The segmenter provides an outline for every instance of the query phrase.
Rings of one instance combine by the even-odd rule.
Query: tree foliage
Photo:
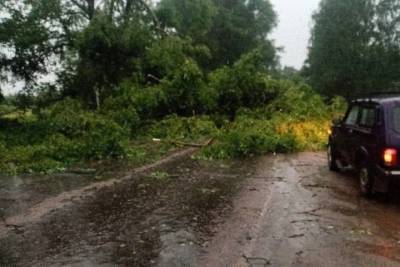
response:
[[[197,0],[193,1],[173,0],[162,0],[158,7],[158,13],[163,24],[176,30],[178,34],[191,37],[195,43],[205,44],[210,50],[212,57],[210,64],[210,68],[215,68],[226,64],[231,65],[243,54],[249,52],[259,46],[268,42],[267,36],[275,25],[276,21],[276,17],[272,7],[268,0],[252,0],[248,1],[242,0]]]
[[[0,5],[0,35],[0,72],[25,82],[27,89],[37,89],[41,76],[56,72],[61,77],[57,82],[65,89],[66,93],[73,96],[77,94],[85,96],[96,87],[108,87],[125,75],[129,72],[132,64],[132,54],[140,54],[147,43],[152,41],[149,36],[156,35],[153,31],[158,27],[157,19],[146,1],[126,0],[43,0],[36,1],[30,0],[21,1],[17,4],[11,0],[4,0]],[[71,89],[73,82],[82,85],[81,89]],[[109,56],[115,52],[115,59]],[[108,66],[99,67],[99,63]],[[122,69],[121,74],[114,76]],[[92,81],[97,79],[97,84]]]
[[[47,73],[50,58],[55,54],[63,53],[64,40],[63,36],[66,32],[57,30],[55,28],[61,28],[68,23],[64,18],[68,13],[64,14],[58,1],[25,1],[18,4],[10,0],[3,0],[0,6],[0,12],[4,14],[0,21],[0,43],[2,48],[0,54],[0,71],[7,71],[12,73],[15,77],[23,80],[28,84],[35,84],[38,75]]]
[[[116,86],[123,80],[129,78],[135,74],[140,56],[144,54],[147,47],[151,44],[152,38],[146,26],[134,21],[122,25],[118,25],[107,16],[103,14],[97,14],[86,28],[80,32],[76,40],[74,49],[76,49],[78,56],[74,66],[76,70],[71,84],[65,84],[64,88],[69,95],[74,95],[79,96],[88,103],[95,103],[95,92],[97,89],[103,100],[110,95],[110,89]]]
[[[204,141],[219,132],[216,125],[222,127],[244,109],[259,109],[273,102],[280,92],[281,83],[273,79],[278,65],[277,50],[268,35],[276,23],[276,17],[269,0],[160,0],[158,6],[147,0],[2,0],[0,7],[0,82],[8,78],[25,81],[25,88],[10,101],[0,107],[0,154],[8,154],[0,159],[0,170],[7,170],[12,173],[56,170],[82,161],[137,157],[143,158],[143,148],[131,147],[136,143],[145,143],[153,138],[180,139],[184,141]],[[259,142],[250,140],[251,150]],[[265,151],[270,150],[268,136]],[[253,138],[251,132],[246,138]],[[20,108],[15,112],[15,105]]]
[[[147,0],[25,0],[14,6],[11,0],[4,0],[0,6],[0,14],[5,14],[0,19],[0,45],[4,48],[0,54],[0,72],[3,77],[11,77],[25,81],[26,90],[33,90],[34,94],[45,91],[54,96],[80,98],[87,106],[100,108],[102,103],[126,80],[136,83],[137,87],[143,87],[160,84],[170,96],[175,95],[176,99],[168,104],[173,108],[167,108],[172,112],[189,114],[196,110],[207,110],[198,106],[197,96],[205,96],[197,86],[204,87],[206,74],[213,69],[228,65],[232,66],[241,56],[257,48],[264,48],[269,53],[268,64],[275,63],[275,49],[266,36],[275,25],[275,15],[269,0],[237,0],[233,1],[201,0],[188,1],[178,0],[162,0],[155,9]],[[43,84],[42,78],[47,76],[51,72],[57,79]],[[189,104],[181,103],[183,94]],[[196,101],[188,99],[189,95],[196,96]],[[58,91],[57,95],[50,91]]]
[[[218,112],[225,114],[229,114],[231,118],[234,118],[236,111],[242,107],[254,108],[264,105],[275,96],[275,92],[273,82],[265,74],[272,69],[275,63],[275,58],[272,52],[273,48],[263,47],[254,50],[249,53],[245,54],[231,67],[225,66],[216,70],[210,74],[210,87],[215,89],[217,96],[217,106]]]
[[[348,97],[367,93],[371,91],[387,90],[393,87],[398,83],[400,60],[399,26],[400,8],[397,0],[383,0],[379,1],[363,0],[346,1],[342,0],[323,0],[318,11],[314,16],[314,26],[312,32],[311,44],[306,71],[310,77],[312,85],[320,91],[330,96],[338,94]]]

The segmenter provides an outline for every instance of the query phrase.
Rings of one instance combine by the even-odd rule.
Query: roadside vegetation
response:
[[[65,170],[66,167],[90,161],[119,160],[134,163],[142,163],[156,158],[155,150],[159,152],[158,157],[178,146],[208,144],[196,154],[197,159],[218,159],[237,158],[274,152],[292,152],[306,150],[322,150],[326,142],[331,119],[335,114],[344,110],[345,100],[337,97],[329,105],[308,86],[302,83],[297,84],[290,81],[268,80],[273,85],[267,90],[274,90],[275,96],[266,103],[253,108],[239,107],[234,117],[215,111],[207,114],[184,117],[172,114],[160,119],[152,119],[140,120],[134,107],[125,109],[122,119],[119,113],[112,111],[91,111],[83,108],[79,101],[67,98],[39,111],[16,114],[9,114],[1,118],[0,169],[9,174],[38,172],[45,173]],[[109,99],[110,102],[119,100]]]
[[[397,32],[391,31],[398,23],[387,16],[399,9],[390,1],[357,1],[351,4],[327,0],[322,2],[314,18],[314,26],[309,57],[302,71],[280,66],[277,46],[267,37],[277,23],[276,15],[270,2],[266,0],[232,1],[200,0],[196,1],[164,0],[159,2],[126,0],[24,1],[18,6],[10,0],[3,0],[0,9],[0,71],[2,83],[17,81],[24,85],[17,94],[0,96],[0,172],[9,174],[38,172],[45,173],[61,171],[71,166],[108,161],[124,162],[131,164],[150,161],[180,146],[190,145],[203,146],[195,157],[206,160],[245,157],[262,154],[324,149],[331,119],[344,112],[346,101],[341,97],[351,98],[351,92],[360,93],[360,88],[373,89],[396,84],[398,55],[398,45],[389,40],[397,40]],[[369,68],[377,61],[375,55],[383,55],[391,69],[384,77],[374,68]],[[359,31],[359,39],[353,37],[354,45],[342,45],[340,36]],[[341,10],[351,13],[346,18],[352,23],[333,23],[339,16],[329,18]],[[375,17],[379,27],[365,23],[365,15]],[[321,48],[337,45],[339,54]],[[372,32],[386,26],[386,31],[379,36]],[[369,63],[364,65],[360,54],[367,57]],[[358,62],[346,62],[358,55]],[[365,75],[360,78],[354,72]],[[364,83],[355,83],[355,79]]]

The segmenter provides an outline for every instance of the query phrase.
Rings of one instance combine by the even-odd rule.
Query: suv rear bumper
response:
[[[393,186],[397,188],[398,187],[400,187],[400,170],[386,170],[377,164],[375,168],[376,172],[376,176],[377,175],[375,179],[374,188],[375,191],[385,193],[389,191]]]
[[[396,176],[400,177],[400,170],[386,170],[381,167],[382,166],[377,165],[376,168],[378,171],[378,175],[381,176],[391,177],[392,176]]]

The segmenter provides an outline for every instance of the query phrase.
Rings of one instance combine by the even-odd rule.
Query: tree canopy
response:
[[[395,87],[399,80],[400,55],[399,30],[399,3],[395,0],[383,0],[379,1],[365,0],[348,1],[344,0],[323,0],[318,11],[313,17],[314,23],[308,60],[306,70],[313,86],[321,92],[329,96],[339,94],[347,97],[351,97],[373,91],[386,90]]]
[[[212,57],[210,67],[216,67],[227,64],[232,65],[244,53],[248,52],[255,48],[268,42],[267,37],[276,24],[276,15],[269,1],[263,0],[252,0],[248,1],[244,0],[196,0],[192,1],[172,0],[162,0],[159,5],[157,11],[163,24],[168,27],[175,29],[178,34],[191,37],[195,43],[203,44],[210,48]]]
[[[254,50],[262,48],[269,53],[268,59],[270,67],[277,64],[275,46],[266,38],[276,23],[276,17],[269,0],[191,0],[162,0],[156,5],[150,1],[142,0],[25,0],[16,5],[10,0],[4,0],[0,5],[0,14],[4,14],[0,19],[0,72],[3,77],[12,77],[25,82],[25,90],[49,94],[61,98],[68,96],[79,98],[89,105],[97,105],[111,95],[121,83],[128,80],[133,81],[140,87],[158,83],[175,76],[170,72],[179,73],[183,61],[190,60],[205,73],[226,65],[232,66],[241,56]],[[58,78],[51,85],[41,82],[50,72]]]

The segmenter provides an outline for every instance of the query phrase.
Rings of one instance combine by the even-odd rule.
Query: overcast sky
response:
[[[279,17],[278,26],[272,34],[272,39],[276,39],[276,45],[285,48],[281,55],[281,64],[284,66],[290,66],[300,69],[305,59],[306,60],[308,43],[310,37],[311,23],[311,17],[313,13],[318,7],[320,0],[270,0],[273,5],[275,10]]]

